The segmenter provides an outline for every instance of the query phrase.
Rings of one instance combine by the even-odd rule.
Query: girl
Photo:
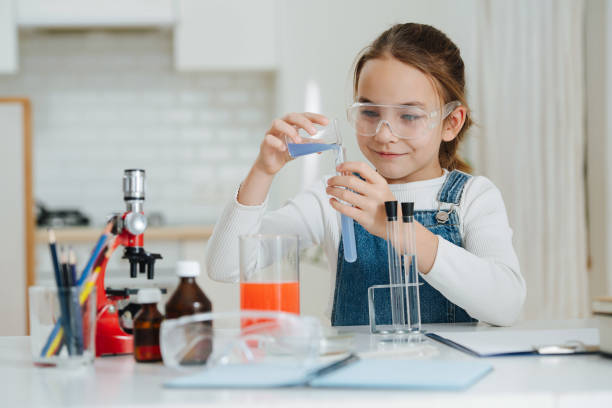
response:
[[[482,321],[497,325],[511,325],[518,317],[525,298],[525,285],[511,241],[512,234],[500,192],[486,177],[468,175],[469,167],[457,154],[458,147],[471,123],[465,95],[464,65],[458,48],[445,34],[430,26],[410,23],[394,26],[383,33],[358,57],[354,73],[354,104],[348,108],[348,120],[355,129],[359,148],[375,169],[363,162],[346,162],[336,169],[344,175],[329,177],[299,194],[279,210],[266,212],[267,195],[274,176],[289,159],[285,136],[299,143],[298,128],[314,134],[313,124],[327,125],[328,118],[314,113],[292,113],[273,122],[262,143],[258,157],[234,198],[225,208],[215,228],[207,253],[207,270],[212,279],[236,282],[239,278],[237,258],[239,235],[253,233],[296,233],[305,247],[322,244],[327,256],[334,289],[329,305],[332,325],[368,325],[367,287],[390,282],[386,262],[385,200],[415,201],[416,236],[419,272],[424,281],[420,293],[422,323],[444,323]],[[354,219],[357,250],[357,262],[344,261],[339,212]]]

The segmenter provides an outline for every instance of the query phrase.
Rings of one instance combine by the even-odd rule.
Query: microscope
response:
[[[145,198],[145,171],[141,169],[126,169],[123,175],[123,192],[127,210],[121,214],[116,214],[111,217],[112,226],[111,233],[116,237],[109,246],[106,258],[101,257],[95,264],[100,267],[97,290],[96,356],[120,354],[128,354],[133,352],[133,339],[130,329],[125,327],[120,316],[120,304],[125,303],[131,294],[138,290],[128,289],[111,289],[105,287],[105,272],[108,258],[113,251],[120,246],[124,247],[122,259],[128,259],[130,267],[130,278],[136,278],[140,274],[146,273],[148,279],[154,279],[155,264],[156,260],[162,259],[161,255],[144,251],[144,232],[147,226],[147,219],[143,211],[143,205]]]

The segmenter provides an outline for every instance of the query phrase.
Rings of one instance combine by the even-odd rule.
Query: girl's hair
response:
[[[465,94],[465,87],[464,64],[458,47],[443,33],[432,26],[412,23],[394,25],[383,33],[361,52],[355,64],[354,79],[354,95],[356,96],[360,74],[365,63],[370,60],[390,56],[419,70],[432,79],[443,104],[457,100],[467,109],[466,119],[456,138],[449,142],[442,141],[439,152],[439,158],[441,167],[451,170],[456,169],[467,172],[471,172],[471,168],[459,155],[457,151],[459,146],[472,122]]]

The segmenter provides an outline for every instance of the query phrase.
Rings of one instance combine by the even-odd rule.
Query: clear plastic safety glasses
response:
[[[291,313],[262,311],[242,311],[238,312],[216,312],[197,314],[166,320],[161,324],[160,345],[164,364],[171,367],[186,369],[190,367],[204,366],[209,367],[226,364],[280,361],[286,364],[300,366],[309,366],[318,357],[323,337],[322,328],[316,318],[296,315]]]
[[[355,103],[347,109],[347,117],[349,122],[360,136],[374,136],[380,131],[383,125],[387,125],[392,134],[396,137],[404,139],[417,139],[428,135],[430,130],[434,128],[452,112],[462,104],[458,101],[453,101],[444,105],[442,109],[428,112],[416,106],[408,105],[397,105],[366,103],[359,102]]]

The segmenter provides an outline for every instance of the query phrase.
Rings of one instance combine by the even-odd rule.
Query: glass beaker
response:
[[[410,296],[410,291],[418,293],[418,288],[422,283],[407,282],[400,284],[391,284],[373,285],[368,288],[368,307],[370,326],[370,332],[373,334],[387,334],[402,335],[410,342],[420,342],[424,340],[420,327],[420,314],[417,322],[412,322],[406,319],[402,322],[393,324],[392,317],[391,290],[395,289],[407,292],[406,301],[401,305],[404,309],[404,316],[408,317],[415,316],[415,311],[420,309],[420,305],[412,302],[419,302],[418,295],[416,297]]]
[[[299,237],[295,235],[254,234],[256,235],[240,235],[240,298],[241,310],[279,311],[300,314],[299,284]],[[246,320],[244,326],[254,323]]]
[[[34,364],[48,366],[68,366],[87,365],[93,363],[95,354],[96,301],[96,291],[86,287],[66,287],[62,288],[42,286],[30,286],[29,291],[29,314],[31,351]]]
[[[289,155],[294,158],[315,153],[319,153],[328,150],[334,150],[339,151],[342,147],[342,142],[338,127],[337,122],[334,118],[327,126],[313,125],[317,131],[316,135],[311,135],[302,130],[299,131],[300,143],[295,143],[288,137],[285,138],[287,144]]]

